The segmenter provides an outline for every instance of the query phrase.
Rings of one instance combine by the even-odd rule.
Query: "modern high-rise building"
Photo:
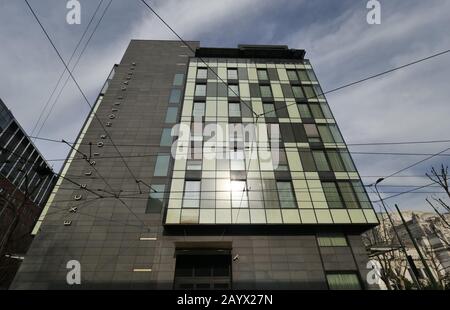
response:
[[[0,99],[0,289],[6,289],[13,279],[23,256],[31,243],[32,238],[30,234],[56,182],[56,177],[51,171],[49,166],[4,103]]]
[[[236,48],[202,48],[198,42],[132,40],[120,64],[115,66],[84,125],[64,166],[62,173],[34,231],[36,236],[13,283],[13,289],[91,288],[202,289],[369,289],[366,279],[368,259],[360,234],[378,224],[378,220],[309,61],[304,58],[306,51],[280,46],[240,45]]]

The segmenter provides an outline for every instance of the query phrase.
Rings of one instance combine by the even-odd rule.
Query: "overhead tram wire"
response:
[[[412,175],[406,176],[396,176],[395,174],[400,172],[397,172],[393,174],[392,173],[390,177],[411,177],[415,178],[420,177],[426,177],[424,176],[416,176]],[[383,185],[381,186],[392,187],[410,187],[414,185]],[[21,156],[16,154],[5,148],[2,149],[5,150],[14,154],[19,158],[23,159]],[[424,159],[420,161],[412,165],[412,166],[424,161],[428,159]],[[362,175],[361,177],[381,177],[379,176],[366,176]],[[371,184],[364,184],[365,187],[369,187],[373,185]],[[71,177],[79,178],[83,177],[84,179],[84,176],[73,176]],[[407,169],[408,167],[401,169],[402,171]],[[81,154],[85,157],[86,155],[83,153]],[[84,161],[84,157],[79,159],[83,159]],[[92,177],[89,179],[93,179]],[[149,188],[149,185],[145,185],[148,186]]]
[[[116,150],[129,173],[131,173],[137,184],[138,180],[126,161],[123,157],[120,151],[114,142],[111,136],[98,116],[93,110],[93,105],[88,101],[87,97],[76,79],[73,74],[68,67],[67,63],[65,61],[51,38],[43,25],[37,16],[34,10],[29,3],[28,0],[24,0],[42,30],[55,51],[61,61],[64,65],[82,96],[84,100],[90,108],[95,118],[105,133],[106,133],[107,137]]]
[[[86,187],[84,187],[79,183],[59,173],[52,171],[52,174],[63,179],[75,185],[80,189],[85,190],[89,192],[102,199],[105,198],[113,198],[118,200],[127,208],[130,213],[134,215],[139,222],[140,220],[144,226],[145,224],[130,207],[125,202],[121,197],[120,199],[120,194],[118,195],[112,192],[112,196],[105,196],[98,193],[93,190]],[[23,161],[23,157],[14,152],[9,150],[5,148],[1,148],[1,150],[3,150],[15,155],[18,159],[22,159]],[[31,167],[36,166],[38,166],[35,164],[31,164]],[[103,178],[104,182],[110,186]],[[109,193],[107,192],[103,190],[103,192]]]
[[[251,106],[251,103],[250,105],[241,98],[240,95],[235,92],[231,87],[229,87],[228,83],[223,80],[208,64],[202,57],[197,57],[209,70],[211,72],[225,85],[226,85],[228,91],[231,91],[239,100],[242,103],[252,112],[255,117],[258,117],[258,113],[255,112]],[[195,55],[195,51],[172,27],[144,0],[139,0],[165,25],[191,52]]]
[[[429,187],[435,184],[435,182],[434,182],[421,186],[419,186],[410,190],[405,191],[397,193],[393,195],[383,198],[383,200],[386,200],[391,199],[397,197],[401,195],[412,193],[418,190]],[[381,200],[372,201],[375,203],[378,202],[381,202]],[[423,193],[434,193],[432,192],[420,192]],[[450,180],[450,177],[449,179],[446,180]],[[439,193],[441,193],[440,191]]]
[[[350,143],[345,145],[350,146],[369,146],[374,145],[372,146],[387,145],[402,145],[425,144],[446,143],[450,143],[450,140],[423,140],[421,141],[410,141],[388,142],[384,142],[362,143]],[[156,148],[160,144],[116,144],[117,146],[142,147],[155,146]],[[29,138],[46,141],[48,142],[63,143],[59,140],[45,137],[29,136]],[[88,143],[79,143],[82,145],[88,145]],[[68,142],[73,144],[74,142]]]
[[[431,155],[406,167],[395,172],[383,178],[385,180],[400,173],[418,165],[426,161],[443,153],[449,150],[450,150],[450,148],[447,148],[437,153]]]
[[[88,39],[84,45],[84,46],[77,58],[77,59],[74,65],[73,64],[72,72],[74,72],[76,68],[88,46],[90,42],[97,30],[102,21],[112,2],[112,0],[109,0],[109,2],[106,6],[96,24]],[[65,81],[53,103],[38,131],[35,136],[39,136],[40,133],[44,127],[46,123],[58,101],[67,84],[70,79],[70,75],[68,75]],[[69,60],[69,65],[71,61],[72,60]],[[64,68],[64,74],[66,70]],[[80,43],[81,41],[83,39],[80,39]]]
[[[321,96],[335,92],[372,79],[385,75],[404,68],[426,61],[431,59],[437,57],[450,53],[450,49],[445,50],[423,58],[418,59],[400,66],[395,67],[390,69],[367,77],[335,88],[310,97],[303,98],[307,100],[313,99],[317,99]],[[287,106],[280,107],[261,113],[260,116],[264,116],[265,114],[277,111],[283,109],[287,109],[289,106],[298,104],[295,102],[285,105]]]
[[[32,136],[37,128],[37,127],[49,104],[60,84],[66,72],[65,68],[58,79],[56,84],[51,93],[39,115],[38,119],[37,119],[31,132]],[[87,33],[94,19],[104,0],[100,0],[91,18],[90,19],[88,24],[79,40],[74,49],[69,59],[68,63],[70,64],[76,53],[79,47]],[[42,128],[46,121],[47,117],[44,121],[36,135],[38,136]],[[49,111],[48,116],[50,114],[54,106],[53,104]],[[57,98],[60,96],[58,94]],[[55,102],[58,100],[56,98]],[[74,68],[77,65],[75,64]],[[64,89],[64,85],[63,87],[62,89]]]
[[[431,155],[443,157],[450,157],[450,154],[437,154],[437,155],[429,153],[404,153],[386,152],[380,153],[382,152],[353,152],[349,151],[350,154],[355,155],[375,155],[398,156],[431,156]],[[123,155],[124,158],[134,158],[153,157],[157,157],[158,153],[156,152],[152,154],[145,154],[127,155]],[[103,159],[113,159],[120,158],[120,156],[98,156],[94,158]],[[65,161],[65,158],[58,158],[54,159],[46,159],[46,161],[51,162]],[[84,160],[84,158],[73,158],[74,161]],[[224,152],[218,151],[216,153],[222,153]],[[0,164],[3,163],[5,162],[0,162]]]

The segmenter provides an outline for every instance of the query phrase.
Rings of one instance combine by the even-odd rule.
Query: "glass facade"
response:
[[[263,64],[241,59],[205,59],[211,68],[207,69],[202,61],[191,58],[185,82],[185,91],[180,124],[192,129],[190,134],[178,140],[177,154],[186,154],[174,159],[173,177],[168,189],[166,224],[369,224],[377,223],[377,219],[326,101],[321,94],[320,87],[309,63],[290,64],[278,62]],[[162,158],[156,165],[159,174],[165,174],[168,160]],[[213,131],[207,134],[209,124],[215,126]],[[189,146],[187,154],[182,150],[181,145]],[[237,124],[243,128],[236,129]]]

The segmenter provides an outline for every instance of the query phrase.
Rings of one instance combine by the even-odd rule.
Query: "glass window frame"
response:
[[[196,77],[198,79],[207,79],[208,69],[209,68],[203,67],[199,67],[197,68]],[[204,75],[203,73],[204,71]]]
[[[184,183],[183,193],[182,208],[185,209],[199,209],[200,207],[201,193],[201,181],[199,180],[192,180],[186,179]],[[193,188],[195,190],[188,189],[190,190],[187,190],[188,186]],[[189,204],[185,201],[188,200],[192,205]],[[196,204],[194,203],[197,202]]]
[[[167,177],[169,171],[170,161],[170,154],[162,153],[158,153],[156,159],[155,163],[154,168],[153,176],[156,176]]]
[[[296,197],[294,192],[293,187],[292,181],[282,180],[277,180],[276,183],[277,191],[279,199],[279,204],[281,209],[298,209],[298,207]],[[288,185],[289,189],[289,192],[284,186],[284,185]],[[281,183],[283,186],[280,187]],[[288,193],[287,196],[284,194]]]
[[[269,78],[267,69],[263,68],[258,68],[257,70],[257,74],[258,80],[263,81],[269,81]]]
[[[259,85],[259,87],[261,98],[273,98],[273,93],[270,85]],[[269,90],[269,92],[268,93],[264,91],[263,93],[263,89]],[[271,94],[268,96],[266,96],[262,94]]]
[[[197,97],[206,97],[207,91],[207,84],[201,83],[196,83],[195,85],[195,89],[194,96]],[[203,91],[200,91],[200,89],[204,89],[204,93]]]
[[[227,79],[230,80],[238,80],[238,69],[236,68],[227,68]],[[235,75],[232,73],[235,72]]]

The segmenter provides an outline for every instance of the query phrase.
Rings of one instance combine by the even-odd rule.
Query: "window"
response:
[[[231,257],[229,250],[219,249],[216,250],[212,249],[205,254],[205,250],[200,251],[196,249],[176,250],[180,253],[176,257],[174,288],[177,289],[231,289],[231,279],[232,271]]]
[[[314,151],[312,152],[317,169],[317,171],[330,171],[330,167],[329,166],[324,152],[322,151]]]
[[[322,182],[322,186],[324,190],[325,196],[330,208],[347,208],[352,209],[359,208],[358,201],[353,190],[353,188],[350,182],[341,181],[339,182]]]
[[[272,97],[271,87],[268,85],[261,85],[260,88],[261,97],[264,98]]]
[[[325,99],[323,92],[319,85],[314,85],[314,89],[316,97],[320,99]]]
[[[331,291],[332,290],[360,290],[361,286],[357,275],[355,272],[341,273],[336,273],[332,272],[334,273],[327,273],[326,276],[328,285]]]
[[[353,172],[357,171],[356,170],[356,168],[354,165],[349,153],[346,151],[341,151],[340,153],[342,161],[343,161],[346,171]]]
[[[312,115],[310,110],[308,104],[297,104],[297,105],[301,118],[312,118]]]
[[[206,84],[196,84],[195,91],[195,96],[202,97],[206,96]]]
[[[275,109],[274,104],[264,103],[263,106],[264,113],[265,117],[277,117]]]
[[[183,199],[183,203],[182,207],[185,208],[199,208],[200,204],[200,190],[201,186],[200,185],[200,181],[185,181],[185,185]]]
[[[167,111],[165,119],[165,123],[175,123],[177,119],[177,114],[178,108],[174,107],[169,107]]]
[[[230,80],[237,80],[238,78],[238,72],[236,68],[231,68],[227,69],[227,79]]]
[[[240,103],[229,103],[229,117],[241,117]]]
[[[323,119],[324,117],[324,116],[320,107],[320,105],[316,104],[311,104],[310,107],[314,118],[319,119]]]
[[[288,79],[291,81],[297,81],[298,79],[297,75],[295,70],[287,70]]]
[[[170,156],[168,155],[158,154],[157,157],[155,166],[154,171],[154,176],[167,176],[169,164]]]
[[[160,143],[160,146],[171,146],[172,144],[171,128],[164,128],[162,132]]]
[[[184,78],[184,74],[180,73],[176,74],[175,74],[173,82],[173,86],[182,86],[183,84]]]
[[[308,74],[307,76],[306,70],[298,70],[297,72],[299,77],[301,81],[309,81]]]
[[[307,72],[308,76],[311,81],[317,81],[317,78],[313,70],[312,69],[308,69]]]
[[[362,208],[372,208],[372,206],[368,196],[361,182],[362,181],[352,181],[353,188],[358,198],[360,204]]]
[[[292,86],[292,91],[294,95],[295,98],[299,98],[301,99],[305,98],[305,97],[302,90],[300,86],[296,85]]]
[[[172,89],[170,94],[169,101],[170,104],[179,104],[181,97],[181,90],[179,89]]]
[[[321,138],[323,143],[333,143],[334,141],[333,137],[329,128],[327,125],[319,125],[318,128],[320,135]]]
[[[337,172],[341,172],[345,171],[345,169],[338,152],[336,151],[327,151],[327,156],[329,160],[333,171]]]
[[[205,114],[205,102],[194,102],[193,109],[193,113],[191,114],[195,117],[203,117]]]
[[[347,208],[352,209],[359,208],[359,205],[356,197],[353,191],[353,189],[350,183],[348,182],[338,182],[339,189],[341,193],[342,197]]]
[[[198,68],[197,71],[197,79],[207,79],[207,68]]]
[[[304,124],[305,131],[309,142],[320,142],[320,138],[318,130],[315,124]]]
[[[147,202],[146,213],[160,213],[161,210],[163,206],[164,198],[165,185],[163,184],[152,184],[151,187],[154,191],[150,190],[149,198]]]
[[[316,171],[316,168],[314,160],[311,152],[309,151],[300,151],[299,153],[303,168],[304,171],[309,172]]]
[[[335,183],[333,182],[322,182],[322,185],[327,202],[329,206],[329,208],[340,208],[340,209],[344,208],[344,206]]]
[[[332,113],[327,103],[321,103],[320,105],[322,109],[323,115],[324,113],[325,118],[330,119],[334,118],[333,117]]]
[[[188,159],[186,163],[186,170],[202,170],[202,160],[198,159]]]
[[[277,171],[287,171],[289,170],[288,163],[285,150],[277,148],[278,149],[272,150],[272,160],[274,168]]]
[[[322,234],[318,236],[317,237],[318,245],[321,247],[337,247],[348,246],[347,240],[346,239],[344,235],[332,234]]]
[[[231,188],[232,204],[232,208],[248,208],[248,197],[247,193],[246,182],[244,181],[231,181]]]
[[[209,179],[203,178],[201,182],[201,208],[216,208],[216,203],[215,199],[216,197],[216,188],[215,183],[216,183],[214,179]],[[215,219],[212,219],[212,222],[215,222]]]
[[[292,185],[290,181],[277,181],[277,187],[279,198],[281,208],[297,208],[295,197],[293,192]]]
[[[337,127],[338,126],[331,124],[333,125],[329,125],[329,129],[336,143],[342,143],[344,142],[342,137]]]
[[[342,156],[341,157],[342,161],[344,164],[346,170],[348,171],[355,172],[356,170],[356,168],[354,164],[353,163],[352,159],[347,151],[342,151],[338,153]]]
[[[236,171],[244,171],[246,170],[245,163],[244,151],[242,150],[238,150],[234,151],[231,151],[230,154],[230,170]]]
[[[238,97],[239,95],[239,86],[235,84],[229,84],[228,87],[228,97]]]
[[[304,86],[305,95],[307,99],[315,99],[316,97],[315,93],[314,92],[312,87],[310,86]]]
[[[269,80],[267,70],[265,69],[258,69],[257,72],[258,79],[261,80],[265,81]]]

